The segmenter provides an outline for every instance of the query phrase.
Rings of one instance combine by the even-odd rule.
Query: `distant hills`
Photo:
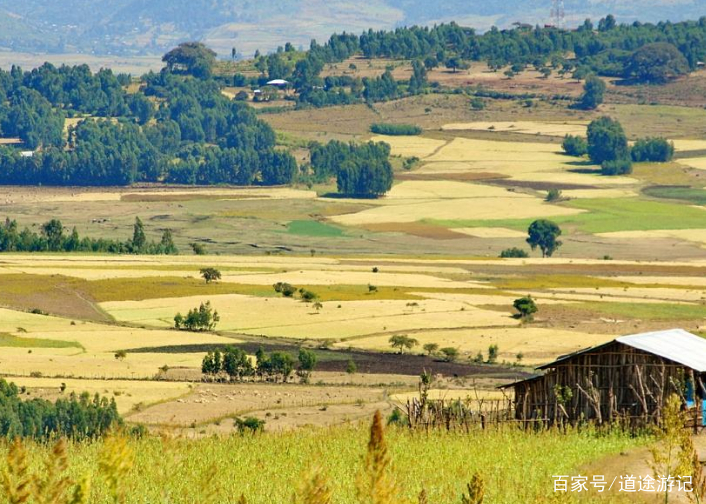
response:
[[[241,55],[251,56],[255,49],[270,51],[287,41],[306,46],[312,38],[325,41],[332,32],[348,31],[359,32],[369,28],[388,29],[402,25],[439,23],[452,20],[484,30],[493,25],[506,27],[517,21],[535,24],[548,22],[551,0],[443,0],[439,2],[424,0],[368,0],[361,2],[346,0],[64,0],[0,0],[0,49],[15,52],[79,53],[122,56],[160,54],[183,40],[202,40],[226,57],[234,46]],[[597,19],[611,12],[622,22],[637,20],[651,22],[668,19],[674,21],[697,18],[706,14],[706,0],[565,0],[567,26],[577,25],[586,17]]]

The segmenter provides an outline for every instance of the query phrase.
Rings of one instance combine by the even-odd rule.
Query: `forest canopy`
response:
[[[219,85],[198,69],[210,62],[213,55],[204,48],[196,49],[190,44],[188,53],[181,45],[177,55],[170,53],[167,66],[162,72],[146,74],[140,82],[138,92],[128,93],[126,86],[132,82],[129,76],[115,75],[108,69],[93,74],[87,66],[59,67],[47,64],[26,73],[16,66],[8,72],[0,70],[0,134],[4,137],[18,137],[23,145],[0,147],[0,184],[101,186],[106,185],[127,185],[137,182],[164,182],[186,184],[280,185],[290,183],[298,171],[295,160],[288,152],[275,149],[275,133],[245,104],[230,100],[221,94]],[[177,75],[169,69],[200,74],[198,79]],[[67,116],[82,119],[65,130]]]

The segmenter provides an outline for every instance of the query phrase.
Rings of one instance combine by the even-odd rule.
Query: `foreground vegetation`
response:
[[[66,471],[57,471],[56,478],[65,477],[90,489],[86,500],[58,500],[53,502],[89,502],[99,504],[113,502],[244,502],[255,504],[291,502],[295,492],[300,503],[333,502],[345,504],[374,502],[384,504],[415,502],[423,489],[430,503],[458,503],[475,474],[485,483],[485,502],[514,504],[552,501],[552,474],[568,474],[589,461],[619,452],[644,441],[615,434],[601,435],[589,430],[583,431],[529,433],[511,428],[473,432],[468,434],[435,431],[427,434],[416,434],[406,429],[389,428],[384,436],[379,422],[370,430],[363,426],[308,430],[281,434],[258,434],[194,440],[150,437],[140,439],[116,437],[94,442],[69,442],[63,450],[68,459]],[[56,460],[58,450],[44,444],[27,443],[23,449],[14,446],[8,461],[8,444],[0,448],[0,469],[11,474],[6,486],[15,487],[20,479],[16,471],[22,452],[26,450],[28,463],[35,468],[48,459]],[[328,499],[314,500],[313,495],[327,495]]]

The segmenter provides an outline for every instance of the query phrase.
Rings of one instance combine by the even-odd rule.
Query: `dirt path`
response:
[[[639,479],[647,476],[654,477],[654,473],[650,466],[652,456],[648,447],[633,449],[614,456],[607,457],[581,468],[579,473],[588,477],[590,482],[594,476],[605,476],[605,480],[610,483],[616,479],[612,489],[601,494],[592,490],[592,502],[629,502],[651,504],[660,504],[664,502],[664,494],[644,492],[628,493],[620,491],[621,485],[621,477],[636,476],[639,488]],[[685,504],[690,502],[685,493],[674,490],[669,496],[669,504]],[[706,435],[701,434],[695,438],[695,443],[702,459],[706,456]]]

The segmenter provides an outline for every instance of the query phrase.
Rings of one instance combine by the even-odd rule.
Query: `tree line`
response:
[[[64,436],[77,440],[97,438],[116,426],[122,425],[123,421],[118,413],[115,401],[96,395],[92,398],[86,393],[80,395],[72,394],[66,398],[60,398],[55,403],[37,398],[23,400],[20,396],[20,389],[13,383],[0,379],[0,438],[8,438],[27,437],[44,440]]]
[[[6,218],[4,225],[0,225],[0,252],[93,252],[125,254],[177,255],[179,251],[173,241],[172,234],[169,229],[165,229],[159,242],[147,240],[142,221],[137,216],[133,229],[133,237],[125,241],[98,238],[81,237],[74,226],[70,234],[64,234],[65,228],[59,219],[52,219],[41,225],[39,234],[26,227],[20,232],[17,221]]]
[[[315,353],[305,348],[300,348],[296,363],[289,353],[277,351],[267,354],[261,346],[256,353],[254,366],[246,352],[239,348],[230,346],[223,351],[217,350],[207,353],[202,362],[202,373],[211,379],[241,382],[257,377],[261,380],[287,383],[295,371],[302,383],[308,383],[310,376],[317,364],[317,357]]]
[[[369,30],[358,36],[346,33],[333,35],[323,46],[313,41],[304,57],[297,60],[288,54],[294,50],[290,44],[269,55],[257,54],[255,65],[262,73],[261,82],[271,79],[289,79],[297,91],[299,103],[313,106],[340,105],[363,101],[382,101],[423,92],[428,85],[426,71],[442,66],[454,72],[469,67],[471,61],[486,61],[494,71],[509,66],[508,76],[512,77],[531,65],[548,77],[554,70],[563,76],[571,72],[577,79],[593,74],[627,78],[635,81],[659,83],[695,69],[706,57],[706,16],[697,21],[619,24],[611,14],[599,21],[597,27],[588,19],[575,30],[565,30],[553,27],[525,26],[502,30],[495,27],[482,34],[452,22],[431,27],[414,26],[380,31]],[[325,65],[344,61],[357,53],[369,58],[412,59],[413,76],[402,85],[393,78],[390,69],[377,78],[320,77]],[[244,76],[235,76],[243,84]]]

